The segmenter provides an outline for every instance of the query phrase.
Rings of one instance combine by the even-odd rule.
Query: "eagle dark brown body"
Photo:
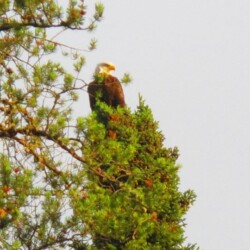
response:
[[[124,96],[123,90],[120,82],[117,78],[111,75],[106,76],[101,84],[94,81],[89,84],[88,89],[90,104],[91,109],[93,110],[95,109],[96,101],[96,96],[98,96],[99,91],[100,93],[100,101],[104,102],[110,106],[116,108],[117,106],[124,107],[126,106]]]

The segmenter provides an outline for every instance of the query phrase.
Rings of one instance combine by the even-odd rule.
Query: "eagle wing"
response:
[[[98,93],[100,92],[101,97],[103,94],[104,88],[103,84],[99,84],[95,82],[97,81],[92,81],[94,82],[89,83],[88,88],[89,99],[91,110],[94,110],[96,103],[96,98]]]
[[[105,78],[104,83],[105,93],[106,97],[105,100],[107,104],[115,108],[118,106],[123,107],[127,106],[126,105],[124,95],[124,93],[120,82],[116,77],[109,75],[109,76]]]
[[[115,77],[110,75],[105,78],[103,83],[98,83],[95,81],[91,82],[88,87],[89,98],[90,104],[91,109],[94,110],[96,103],[96,98],[99,91],[100,93],[100,100],[111,106],[115,108],[118,106],[125,107],[126,105],[123,90],[120,81]]]

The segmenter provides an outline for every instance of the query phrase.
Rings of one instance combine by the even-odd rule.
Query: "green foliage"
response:
[[[88,175],[88,180],[85,186],[85,194],[79,203],[79,196],[72,197],[72,204],[76,218],[81,219],[93,240],[93,245],[91,249],[194,249],[192,245],[184,247],[184,216],[195,198],[195,194],[190,190],[182,193],[178,190],[179,180],[178,174],[179,166],[175,164],[179,153],[177,149],[165,148],[163,144],[164,138],[154,120],[150,108],[141,100],[137,110],[133,113],[126,109],[113,110],[102,103],[97,111],[85,120],[87,130],[79,126],[84,132],[85,138],[83,151],[86,158],[84,166]],[[98,116],[107,117],[106,124],[99,123]],[[84,123],[83,119],[79,119],[80,123]]]
[[[78,137],[72,117],[72,104],[78,100],[79,92],[86,88],[85,80],[78,78],[85,64],[85,59],[80,50],[54,40],[60,34],[65,30],[74,30],[91,31],[103,15],[103,9],[101,4],[97,4],[94,14],[87,11],[84,1],[78,0],[67,1],[61,5],[62,1],[48,0],[16,0],[0,1],[0,29],[1,33],[0,44],[0,145],[1,153],[0,162],[0,249],[54,249],[58,247],[63,248],[77,242],[82,241],[82,237],[78,237],[80,225],[71,220],[72,209],[69,204],[68,193],[72,191],[70,187],[78,189],[85,178],[81,171],[84,158],[81,151],[83,139]],[[68,57],[66,66],[56,58],[61,54]],[[55,31],[53,37],[47,35],[47,28],[51,28]],[[90,49],[94,49],[97,41],[91,40]]]
[[[11,225],[16,225],[22,218],[21,214],[22,214],[21,210],[26,204],[29,195],[32,194],[33,187],[32,186],[32,181],[33,175],[32,171],[27,169],[23,169],[23,170],[16,166],[13,166],[5,155],[0,155],[0,177],[1,175],[0,184],[0,230],[5,228]]]
[[[58,47],[64,48],[65,45],[49,39],[47,37],[46,28],[57,28],[85,30],[91,31],[96,27],[97,23],[102,19],[104,8],[103,4],[97,3],[95,7],[95,11],[92,16],[89,23],[85,20],[87,15],[86,6],[82,0],[73,0],[67,1],[67,7],[60,6],[60,2],[53,0],[36,0],[32,1],[28,0],[22,0],[8,1],[4,1],[0,1],[0,31],[4,32],[1,37],[0,42],[0,48],[1,52],[0,57],[0,64],[7,70],[5,67],[7,64],[4,60],[10,61],[22,54],[20,53],[23,51],[35,57],[40,57],[38,56],[54,53]],[[90,44],[90,49],[93,49],[97,46],[93,39]],[[32,61],[30,57],[28,61]]]
[[[125,85],[130,83],[132,80],[132,78],[130,74],[129,73],[125,73],[122,78],[121,81],[121,82],[125,84]]]
[[[100,20],[103,16],[104,10],[104,6],[103,4],[99,2],[100,3],[96,3],[95,8],[96,11],[94,15],[95,20],[100,21]]]
[[[101,84],[102,84],[105,78],[105,75],[100,73],[99,74],[95,74],[94,77],[96,83]]]
[[[85,63],[85,58],[81,56],[75,64],[74,63],[74,68],[76,72],[80,72]]]
[[[193,191],[180,192],[178,172],[180,167],[176,162],[179,150],[164,147],[164,135],[159,131],[150,109],[141,99],[135,113],[126,108],[114,109],[99,101],[96,110],[86,117],[74,118],[75,103],[81,91],[86,90],[85,81],[80,77],[85,64],[85,58],[79,50],[58,42],[53,39],[64,30],[93,30],[103,17],[104,6],[100,3],[95,4],[95,10],[88,24],[86,20],[87,10],[83,0],[68,0],[66,6],[59,6],[60,1],[50,0],[16,0],[0,1],[0,120],[0,248],[9,250],[18,249],[128,249],[175,249],[190,250],[196,248],[192,245],[185,246],[184,237],[184,216],[195,198]],[[60,28],[53,38],[47,39],[47,28]],[[59,53],[68,57],[66,66],[56,60]],[[130,74],[125,74],[122,80],[125,84],[131,81]],[[96,40],[91,39],[89,50],[96,49]]]
[[[97,45],[97,40],[95,39],[91,39],[89,47],[89,50],[93,50],[96,49]]]

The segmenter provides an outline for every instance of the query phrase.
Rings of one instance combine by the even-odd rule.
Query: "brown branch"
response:
[[[52,166],[46,161],[45,157],[44,157],[39,154],[33,149],[30,146],[29,148],[29,144],[26,141],[15,136],[13,137],[12,138],[24,147],[27,151],[28,152],[30,152],[38,161],[40,163],[45,166],[49,169],[54,172],[58,175],[61,175],[62,173],[62,172],[53,166]]]
[[[34,129],[30,129],[27,133],[27,130],[23,129],[19,130],[21,129],[15,131],[18,133],[27,135],[29,133],[30,133],[35,136],[39,136],[44,137],[48,140],[55,142],[55,143],[70,154],[76,159],[79,161],[84,163],[85,161],[84,157],[79,156],[75,151],[73,148],[69,148],[64,144],[63,143],[57,136],[52,136],[47,133],[44,131]]]
[[[80,234],[77,234],[73,235],[73,236],[69,238],[65,237],[59,238],[53,242],[47,243],[36,248],[36,250],[48,249],[48,248],[57,244],[63,243],[66,242],[70,242],[74,241],[74,239],[78,236],[83,236]]]
[[[70,148],[68,147],[60,140],[58,136],[52,136],[46,132],[44,131],[34,129],[36,128],[29,129],[25,128],[20,129],[16,129],[12,127],[7,128],[3,127],[0,123],[0,138],[2,137],[11,138],[15,139],[17,134],[30,135],[38,136],[39,137],[43,137],[47,139],[48,140],[52,141],[66,151],[76,159],[81,162],[84,163],[85,161],[84,157],[79,156],[73,148]],[[25,141],[22,140],[17,138],[19,140],[24,143]],[[28,145],[29,144],[25,144],[27,148]]]
[[[5,23],[1,26],[0,27],[0,31],[7,31],[16,28],[29,27],[46,28],[52,28],[65,27],[74,30],[83,30],[83,28],[78,28],[70,26],[71,25],[64,21],[62,21],[58,24],[48,24],[44,23],[44,24],[34,22],[22,23],[18,23],[13,24]]]
[[[76,159],[79,161],[84,163],[85,161],[84,157],[79,156],[73,148],[70,148],[65,145],[59,137],[60,136],[52,136],[44,130],[37,130],[35,127],[31,128],[26,128],[16,129],[14,126],[6,127],[1,124],[0,125],[0,138],[3,137],[12,138],[18,134],[28,135],[32,135],[46,138],[46,139],[54,142],[55,143],[70,154]],[[22,112],[27,117],[26,121],[31,124],[32,124],[32,119],[29,115],[29,112],[25,109],[23,110],[19,109],[19,112]],[[10,109],[14,103],[6,99],[1,99],[1,102],[5,104],[10,106],[9,110]],[[0,111],[6,112],[8,109],[5,108],[0,106]],[[54,106],[55,104],[56,106],[56,100],[55,102]],[[72,138],[69,139],[72,140]]]
[[[90,50],[82,49],[77,48],[73,47],[70,46],[56,41],[48,39],[45,39],[43,38],[44,41],[52,43],[55,45],[61,46],[72,50],[87,52],[90,52]],[[40,39],[38,37],[32,36],[30,36],[36,39]]]

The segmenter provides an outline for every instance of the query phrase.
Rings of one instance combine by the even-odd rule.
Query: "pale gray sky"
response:
[[[187,223],[186,234],[190,243],[198,243],[202,250],[250,250],[250,180],[250,62],[250,2],[245,0],[153,0],[103,0],[106,8],[105,18],[93,35],[99,40],[98,50],[92,53],[86,54],[87,64],[83,77],[87,80],[91,80],[91,75],[97,63],[103,61],[110,61],[117,65],[116,76],[121,77],[124,72],[130,72],[134,79],[133,84],[124,88],[128,106],[134,109],[138,102],[138,92],[142,95],[151,108],[166,138],[166,146],[178,146],[181,154],[179,161],[183,167],[181,171],[181,190],[192,189],[197,193],[198,197],[196,202],[187,215]],[[86,36],[80,32],[75,33],[65,37],[65,42],[81,47],[86,41]],[[87,115],[90,111],[86,94],[80,104]],[[93,1],[88,0],[87,4],[91,6]]]

